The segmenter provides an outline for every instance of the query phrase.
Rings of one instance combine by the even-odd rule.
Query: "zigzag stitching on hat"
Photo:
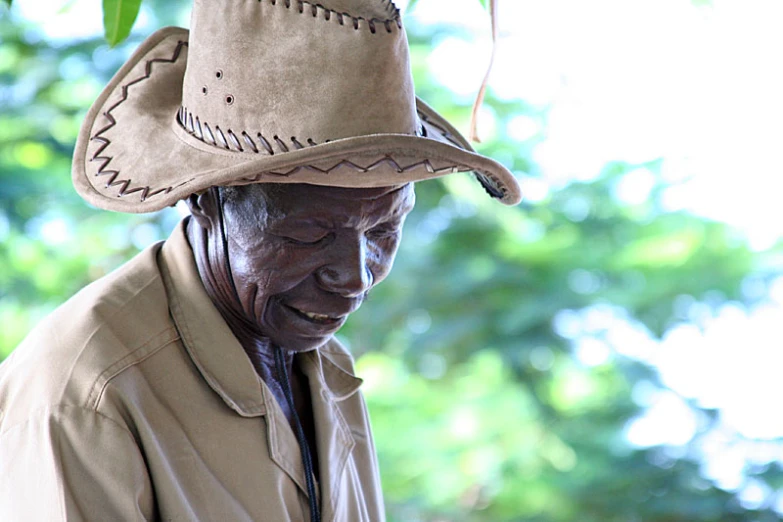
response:
[[[214,125],[214,133],[206,121],[201,120],[186,108],[181,107],[177,115],[177,120],[181,128],[197,139],[209,145],[239,152],[245,152],[245,148],[241,144],[236,133],[230,128],[223,133],[218,125]],[[290,148],[287,143],[277,135],[273,135],[271,141],[258,131],[256,139],[269,156],[274,155],[273,143],[277,145],[280,152],[289,152]],[[261,149],[246,130],[242,130],[239,134],[254,153],[262,153]],[[294,149],[301,149],[306,147],[296,136],[291,136],[290,141]],[[306,138],[306,143],[310,146],[319,145],[311,138]],[[224,135],[228,135],[228,141]],[[215,137],[220,138],[219,142]]]
[[[185,108],[181,107],[178,113],[178,121],[181,127],[195,138],[209,145],[220,147],[231,150],[228,141],[223,137],[220,144],[215,138],[207,122],[202,122]],[[487,193],[494,197],[505,195],[506,190],[500,180],[490,173],[482,171],[477,176],[480,183]],[[432,120],[423,111],[416,111],[421,119],[438,130],[443,137],[456,146],[463,148],[462,144],[444,127]],[[275,143],[282,152],[288,152],[289,148],[284,141],[280,139],[278,135],[273,135],[273,141],[268,141],[260,131],[257,135],[259,141],[269,155],[275,154],[271,144]],[[344,161],[329,169],[325,170],[310,166],[308,167],[312,170],[327,174],[342,164],[363,172],[367,172],[378,165],[362,167],[348,161]],[[256,154],[261,151],[248,133],[243,130],[240,134]],[[227,132],[232,139],[232,143],[237,152],[245,152],[235,135],[230,128]],[[299,166],[286,173],[272,172],[265,173],[286,177],[304,167]],[[299,149],[304,148],[303,144],[298,141],[296,137],[291,137],[291,142]],[[429,162],[425,160],[428,164],[424,166],[431,173],[437,173]],[[404,172],[394,160],[389,158],[398,172]],[[311,146],[319,145],[309,137],[306,142]],[[419,167],[424,161],[405,168],[409,170]],[[440,170],[445,172],[461,166],[455,166]],[[219,138],[223,135],[219,128],[215,126]],[[252,178],[243,178],[248,181],[258,180],[259,176]],[[202,129],[201,124],[209,134],[210,140]],[[463,168],[464,171],[469,171],[469,168]]]
[[[177,120],[181,128],[197,139],[209,145],[221,147],[229,150],[233,149],[238,152],[245,152],[235,133],[230,128],[226,131],[231,139],[230,144],[223,135],[219,144],[207,122],[202,121],[185,107],[181,107],[177,114]],[[269,155],[276,154],[271,146],[273,142],[277,144],[281,152],[286,152],[290,150],[286,142],[277,135],[273,135],[271,142],[261,133],[255,133],[259,141]],[[432,120],[422,111],[416,111],[421,119],[437,129],[443,137],[456,146],[463,148],[450,132]],[[260,153],[261,151],[246,130],[242,130],[240,134],[254,153]],[[290,140],[297,150],[306,147],[293,135]],[[313,139],[307,138],[306,142],[310,146],[319,145]],[[217,125],[214,132],[221,138],[222,132]],[[204,128],[209,133],[207,137]]]
[[[392,23],[395,23],[398,29],[402,29],[402,24],[398,10],[391,0],[381,0],[381,4],[386,4],[385,8],[393,18],[387,19],[374,18],[368,19],[361,16],[354,16],[347,12],[340,12],[326,7],[319,3],[314,3],[303,0],[268,0],[272,6],[281,5],[289,9],[293,3],[297,4],[299,13],[304,14],[306,5],[314,18],[318,18],[319,13],[323,13],[322,19],[326,21],[330,21],[333,14],[335,20],[341,25],[345,25],[345,18],[351,20],[354,29],[359,30],[360,22],[365,22],[371,33],[376,35],[377,31],[376,24],[379,23],[383,25],[387,33],[392,33]],[[261,3],[264,0],[256,0]]]
[[[492,197],[505,197],[507,190],[503,183],[495,176],[489,172],[473,169],[476,173],[476,177],[483,188]],[[430,119],[426,114],[421,111],[417,111],[421,119],[438,130],[442,135],[445,138],[453,144],[461,148],[465,147],[444,127]],[[495,184],[488,186],[487,179],[491,180]]]
[[[302,170],[307,170],[327,175],[333,171],[341,167],[348,167],[362,173],[367,173],[377,169],[383,165],[389,165],[393,167],[397,173],[401,174],[424,166],[428,172],[436,175],[457,172],[465,172],[473,169],[462,165],[454,165],[435,169],[429,159],[423,160],[407,166],[403,167],[391,156],[387,155],[382,158],[374,162],[367,166],[361,166],[349,160],[342,160],[335,164],[331,167],[324,169],[311,165],[301,165],[284,172],[268,171],[259,174],[253,177],[242,178],[243,180],[251,182],[256,181],[264,175],[274,175],[283,177],[287,177]]]
[[[106,185],[107,189],[116,186],[120,187],[117,196],[120,197],[141,192],[140,198],[142,202],[151,197],[164,193],[170,193],[174,186],[153,190],[148,186],[129,189],[131,179],[115,179],[120,175],[118,170],[106,170],[114,156],[100,156],[112,142],[101,135],[118,124],[111,112],[127,100],[129,87],[151,77],[153,63],[176,63],[183,47],[188,46],[188,42],[180,40],[171,58],[154,58],[145,63],[145,74],[123,85],[121,89],[121,98],[102,114],[110,122],[89,139],[101,143],[89,161],[101,161],[95,176],[109,176]],[[326,174],[342,166],[346,166],[364,173],[372,171],[384,163],[392,165],[399,174],[418,168],[423,165],[430,173],[437,174],[475,170],[461,165],[457,165],[436,169],[428,159],[403,167],[388,155],[365,168],[348,160],[343,160],[326,170],[311,165],[294,167],[286,173],[270,172],[265,173],[286,177],[300,170],[306,169]],[[498,192],[503,197],[507,192],[502,183],[494,175],[481,170],[481,178],[489,178],[495,183],[494,192],[480,179],[482,185],[491,196],[496,197]],[[434,127],[448,140],[457,146],[463,147],[446,129],[428,118],[423,112],[417,111],[422,119]],[[258,137],[271,156],[273,152],[268,141],[259,132]],[[256,145],[245,131],[241,132],[242,137],[254,147],[254,152],[258,152]],[[229,129],[228,134],[234,144],[242,151],[235,134]],[[292,143],[298,148],[305,147],[293,136]],[[247,181],[256,181],[264,172],[252,178],[243,178]],[[307,142],[311,147],[318,144],[308,137]],[[221,130],[216,126],[225,143],[225,148],[229,148]],[[187,111],[182,106],[178,118]],[[192,121],[192,114],[188,113],[187,123]],[[196,124],[201,132],[198,117],[195,118]],[[275,142],[282,143],[278,136],[274,136]],[[193,179],[182,182],[178,187],[187,183]],[[203,137],[194,136],[204,141]],[[182,125],[187,130],[188,125]],[[205,121],[204,126],[209,130]]]
[[[145,65],[145,74],[122,86],[121,91],[121,98],[105,111],[102,115],[110,122],[92,137],[91,141],[101,142],[100,146],[89,161],[101,161],[95,176],[109,176],[106,185],[107,189],[116,186],[120,187],[118,197],[141,192],[141,201],[158,194],[170,192],[174,187],[166,187],[161,189],[153,190],[148,186],[129,189],[131,179],[116,180],[120,172],[116,170],[106,170],[114,156],[100,156],[112,141],[102,135],[118,123],[111,112],[127,100],[129,87],[149,78],[152,72],[152,64],[157,63],[174,63],[179,57],[182,48],[188,45],[188,42],[179,40],[171,59],[155,58],[147,61]]]

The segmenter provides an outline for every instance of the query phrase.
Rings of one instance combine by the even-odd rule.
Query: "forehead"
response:
[[[402,217],[410,211],[414,202],[413,184],[397,186],[373,188],[352,188],[332,187],[302,184],[277,184],[279,185],[255,186],[246,192],[248,197],[253,199],[252,207],[263,204],[268,224],[297,221],[312,222],[327,221],[334,224],[349,226],[358,224],[368,220],[375,221]]]

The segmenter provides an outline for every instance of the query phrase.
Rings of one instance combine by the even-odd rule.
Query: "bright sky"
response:
[[[533,150],[540,180],[522,174],[531,197],[538,198],[572,180],[592,180],[609,160],[639,163],[663,157],[662,177],[674,185],[666,191],[665,204],[670,211],[683,209],[737,226],[758,251],[769,247],[783,235],[783,215],[778,178],[783,172],[783,67],[779,67],[783,38],[783,3],[778,0],[720,0],[693,2],[686,0],[499,0],[501,41],[489,86],[502,98],[522,100],[549,110],[546,123],[521,115],[500,131],[523,141],[542,132],[546,138]],[[783,278],[770,291],[767,301],[750,310],[733,303],[712,311],[705,303],[684,302],[693,321],[669,329],[661,343],[653,340],[647,331],[614,308],[596,307],[578,312],[564,312],[554,323],[562,335],[572,339],[576,357],[588,367],[601,364],[620,354],[653,364],[670,390],[660,390],[648,383],[641,383],[633,396],[648,413],[628,425],[626,437],[633,445],[683,444],[692,438],[701,422],[686,401],[720,410],[725,432],[713,433],[704,446],[703,474],[727,489],[737,489],[746,506],[776,501],[783,513],[783,496],[775,500],[760,484],[744,478],[742,468],[754,459],[783,461],[783,451],[777,442],[736,443],[736,434],[756,439],[783,437],[783,420],[777,410],[777,398],[783,396],[783,380],[777,374],[781,364],[779,326],[783,312]],[[448,23],[473,29],[470,41],[448,36],[432,52],[429,63],[439,81],[458,95],[472,99],[484,73],[491,45],[488,18],[477,0],[420,0],[408,17],[409,23]],[[68,13],[52,16],[66,0],[15,1],[23,16],[41,23],[48,36],[61,38],[101,33],[101,18],[94,2],[76,1]],[[620,185],[615,196],[629,203],[645,200],[657,174],[637,168]],[[491,108],[485,108],[484,126],[492,127]],[[136,30],[149,23],[143,11]]]
[[[542,107],[551,107],[546,125],[546,140],[537,147],[534,158],[547,182],[554,188],[574,179],[592,180],[608,161],[619,160],[637,163],[664,157],[663,176],[670,182],[686,182],[670,189],[665,200],[669,210],[685,209],[739,226],[756,248],[765,248],[782,235],[783,207],[778,201],[778,175],[783,172],[783,155],[778,153],[783,137],[783,68],[777,66],[783,46],[783,3],[776,0],[714,0],[711,6],[696,7],[689,0],[547,0],[499,0],[501,40],[490,84],[502,98],[523,100]],[[466,96],[473,96],[483,74],[490,50],[489,22],[477,0],[419,0],[411,17],[426,23],[447,22],[475,29],[475,42],[450,37],[433,51],[430,64],[444,85]],[[529,118],[520,117],[505,132],[524,140],[540,130]],[[634,199],[645,196],[648,185],[643,182],[629,185],[623,196]]]
[[[496,94],[550,109],[545,127],[525,115],[512,120],[505,132],[521,141],[544,131],[546,139],[533,151],[541,179],[529,184],[537,199],[572,180],[593,180],[608,161],[640,163],[662,157],[664,180],[674,185],[664,194],[667,210],[685,210],[736,226],[755,250],[767,249],[783,236],[783,216],[778,177],[783,171],[783,95],[783,68],[778,66],[783,45],[783,2],[772,0],[715,0],[709,4],[682,0],[499,0],[500,41],[490,83]],[[683,296],[680,305],[691,320],[670,329],[660,343],[621,309],[600,306],[561,313],[553,326],[572,341],[575,355],[586,367],[603,364],[618,355],[635,358],[656,367],[667,391],[647,382],[638,383],[633,397],[647,412],[627,425],[626,439],[640,448],[664,443],[675,449],[691,440],[704,422],[687,402],[720,411],[721,427],[709,433],[700,446],[702,473],[722,488],[738,491],[739,500],[747,509],[770,504],[783,514],[783,498],[743,473],[747,465],[783,462],[783,446],[773,439],[783,437],[783,421],[776,408],[783,391],[780,323],[783,316],[783,282],[782,278],[769,290],[747,280],[747,294],[770,293],[765,301],[750,310],[735,302],[716,309]],[[488,19],[476,0],[420,0],[412,15],[421,22],[467,25],[474,31],[473,42],[448,37],[432,53],[430,64],[443,85],[464,96],[473,96],[483,76],[491,44]],[[617,198],[631,203],[644,201],[655,183],[657,175],[643,168],[628,173],[616,192]]]

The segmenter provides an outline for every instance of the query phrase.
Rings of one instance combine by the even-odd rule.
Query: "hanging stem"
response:
[[[489,0],[489,6],[491,22],[492,36],[492,48],[488,67],[477,95],[472,108],[469,132],[469,140],[479,143],[482,141],[478,138],[477,125],[478,113],[483,103],[490,74],[494,61],[496,52],[498,33],[497,10],[497,0]]]

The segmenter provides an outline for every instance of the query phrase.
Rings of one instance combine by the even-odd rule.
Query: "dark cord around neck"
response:
[[[223,254],[226,276],[229,281],[234,294],[233,298],[237,299],[237,303],[241,302],[237,290],[231,269],[227,236],[225,229],[225,217],[223,211],[223,206],[221,194],[221,190],[219,187],[215,187],[217,205],[221,231]]]
[[[284,360],[283,350],[280,346],[275,346],[275,361],[277,369],[289,409],[291,410],[294,421],[295,429],[301,452],[305,475],[306,485],[309,498],[310,516],[311,522],[321,522],[320,512],[317,500],[315,488],[312,459],[309,447],[300,421],[295,407],[290,383]]]

